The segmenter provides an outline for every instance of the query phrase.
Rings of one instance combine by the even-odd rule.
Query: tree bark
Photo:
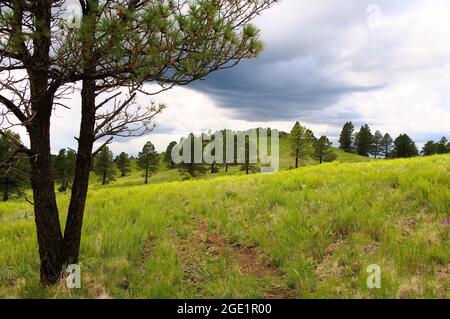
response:
[[[64,235],[65,262],[69,264],[74,264],[78,263],[84,212],[89,183],[89,174],[92,163],[92,158],[93,146],[95,139],[95,81],[91,80],[84,80],[81,94],[82,96],[82,117],[81,121],[76,164],[72,189],[71,199],[69,207],[68,214]]]
[[[44,284],[55,284],[60,278],[63,262],[62,254],[63,250],[63,240],[56,201],[50,147],[50,119],[52,108],[52,98],[42,93],[32,93],[32,99],[34,106],[37,111],[36,116],[28,129],[30,140],[31,151],[33,155],[30,159],[31,169],[31,185],[33,190],[35,218],[41,265],[40,272],[41,282]],[[32,92],[44,92],[47,90],[40,86],[45,85],[48,81],[36,78],[31,81]]]
[[[299,162],[299,151],[300,150],[296,149],[296,161],[295,168],[298,168]]]
[[[42,284],[52,284],[58,282],[61,274],[63,262],[62,254],[63,242],[56,199],[50,149],[50,120],[55,92],[54,88],[49,88],[49,80],[47,70],[49,69],[51,38],[50,40],[51,18],[51,9],[52,3],[48,1],[41,1],[39,5],[32,6],[35,23],[35,30],[33,40],[34,45],[32,56],[32,62],[27,63],[27,70],[30,87],[30,102],[33,118],[26,126],[29,135],[30,143],[31,186],[33,191],[35,220],[40,260],[40,278]]]
[[[7,189],[5,189],[3,193],[3,201],[6,202],[9,200],[9,193]]]
[[[229,165],[230,164],[226,163],[225,170],[226,173],[228,173],[228,169]]]
[[[145,184],[148,184],[148,169],[149,171],[148,167],[146,167],[145,174]]]

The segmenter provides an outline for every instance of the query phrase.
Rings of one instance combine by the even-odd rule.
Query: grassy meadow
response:
[[[67,290],[63,281],[58,287],[44,288],[39,285],[39,263],[32,207],[21,200],[0,204],[0,298],[269,298],[449,298],[450,291],[450,155],[421,158],[351,163],[333,163],[303,167],[295,170],[287,170],[272,175],[222,176],[191,181],[180,181],[176,171],[162,171],[152,178],[154,185],[143,185],[140,173],[136,172],[102,188],[93,176],[86,209],[81,251],[82,289]],[[381,289],[367,289],[367,267],[370,263],[381,266]],[[64,222],[69,194],[58,194],[62,222]]]

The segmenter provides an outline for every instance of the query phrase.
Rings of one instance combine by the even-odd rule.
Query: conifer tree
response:
[[[296,122],[290,133],[289,140],[290,145],[291,149],[291,153],[295,159],[295,168],[298,168],[301,160],[308,156],[312,154],[313,150],[313,143],[314,137],[311,131],[307,129],[303,126]]]
[[[354,135],[353,137],[354,131],[354,127],[352,123],[353,122],[347,122],[343,127],[339,138],[340,148],[346,152],[352,152],[353,150],[353,142]]]
[[[362,156],[369,156],[373,139],[373,136],[369,127],[366,123],[361,128],[359,132],[355,134],[355,141],[354,141],[356,149],[358,154]]]
[[[149,140],[144,146],[142,150],[138,156],[138,164],[140,169],[144,171],[143,175],[145,179],[143,183],[148,184],[148,178],[158,170],[159,158],[158,154],[153,144]]]
[[[120,172],[121,176],[121,177],[125,177],[130,171],[131,173],[131,161],[129,157],[129,155],[124,152],[122,152],[116,157],[115,162]]]
[[[104,185],[109,184],[110,182],[115,180],[115,170],[114,166],[113,155],[107,146],[104,146],[100,151],[95,158],[94,166],[94,170],[99,180]]]
[[[418,155],[418,150],[414,141],[406,134],[401,134],[400,136],[396,138],[394,142],[393,157],[398,158],[406,158],[413,157]]]
[[[61,149],[58,154],[58,155],[54,157],[53,163],[54,173],[55,180],[61,184],[57,191],[64,192],[68,189],[70,183],[72,183],[75,168],[76,160],[76,152],[71,149]]]
[[[387,132],[383,137],[381,142],[382,154],[385,157],[383,158],[388,158],[391,156],[391,152],[393,147],[393,140],[389,134]]]
[[[174,169],[176,166],[173,160],[171,155],[173,147],[178,143],[174,141],[172,141],[167,147],[165,152],[164,155],[164,161],[166,165],[169,169]]]
[[[450,151],[449,147],[448,149],[449,143],[448,139],[444,136],[445,137],[442,137],[436,145],[436,148],[437,154],[445,154],[450,152]]]
[[[314,142],[314,153],[313,157],[321,164],[324,162],[331,162],[335,160],[336,160],[337,156],[333,151],[331,147],[332,144],[326,136],[322,136]]]
[[[371,154],[376,158],[378,158],[383,152],[383,148],[382,144],[383,136],[380,131],[377,130],[373,136],[372,141],[371,150]]]
[[[434,141],[430,140],[424,145],[422,150],[421,153],[424,156],[430,156],[436,154],[437,154],[437,145]]]

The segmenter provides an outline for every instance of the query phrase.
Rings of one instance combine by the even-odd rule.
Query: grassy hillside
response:
[[[149,179],[149,184],[156,184],[166,182],[182,181],[185,176],[180,175],[177,169],[171,170],[168,169],[161,160],[157,173]],[[105,187],[118,187],[142,185],[144,180],[141,173],[137,169],[136,161],[132,161],[132,171],[128,176],[115,179],[117,180]],[[295,167],[295,159],[291,154],[290,148],[287,135],[280,135],[280,170],[287,170]],[[213,174],[208,170],[205,175],[199,176],[196,178],[203,179],[207,179],[215,177],[230,175],[243,175],[246,173],[240,169],[241,165],[230,166],[227,174],[224,165],[218,165],[219,171]],[[356,154],[348,153],[334,147],[333,150],[337,156],[336,162],[347,163],[366,162],[371,160],[370,158],[361,156]],[[309,157],[300,161],[300,165],[303,166],[318,165],[319,162]],[[91,183],[92,187],[104,187],[98,184],[100,183],[93,172],[91,178]]]
[[[68,291],[63,284],[54,288],[41,288],[38,283],[39,266],[32,209],[30,205],[20,202],[0,203],[0,297],[135,297],[139,298],[210,297],[263,297],[290,298],[333,297],[372,297],[450,297],[450,225],[446,222],[450,217],[450,156],[347,164],[333,163],[287,171],[272,175],[235,176],[195,181],[165,183],[147,186],[93,188],[88,199],[81,251],[83,286],[81,290]],[[369,290],[366,285],[366,267],[371,264],[379,264],[382,270],[382,289]],[[69,195],[59,195],[61,212],[66,211]]]

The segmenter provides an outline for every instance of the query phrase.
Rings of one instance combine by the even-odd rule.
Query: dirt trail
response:
[[[285,275],[276,268],[271,266],[264,262],[264,256],[258,246],[247,246],[239,244],[230,244],[224,236],[208,230],[208,224],[200,220],[196,220],[194,229],[187,238],[181,240],[179,254],[184,264],[183,270],[187,280],[198,284],[199,278],[195,275],[199,272],[197,268],[201,262],[202,258],[208,258],[208,256],[230,255],[231,259],[238,265],[242,274],[257,277],[274,277],[282,281]],[[284,299],[295,298],[294,291],[288,291],[273,283],[264,296],[265,298]],[[206,252],[206,256],[199,255],[200,251]]]

